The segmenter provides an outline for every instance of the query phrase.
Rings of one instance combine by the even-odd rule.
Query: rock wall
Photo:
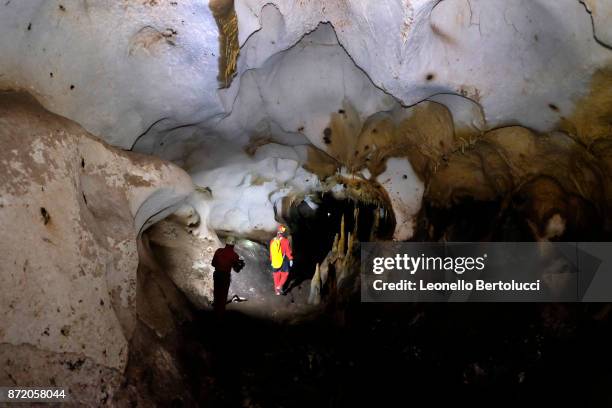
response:
[[[58,386],[69,388],[77,400],[88,405],[98,405],[108,401],[122,380],[127,363],[130,343],[138,320],[136,306],[138,257],[137,241],[140,230],[169,211],[193,191],[189,175],[177,167],[157,159],[120,151],[93,137],[75,123],[47,111],[25,93],[2,92],[0,96],[0,222],[0,285],[3,289],[0,306],[3,317],[0,327],[0,363],[11,369],[0,372],[0,383],[7,385]]]

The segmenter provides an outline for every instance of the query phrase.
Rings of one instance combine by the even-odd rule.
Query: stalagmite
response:
[[[370,232],[370,236],[369,241],[371,242],[375,241],[377,233],[378,227],[379,229],[380,217],[380,211],[378,207],[374,210],[374,218],[371,230]]]
[[[320,304],[321,300],[321,287],[320,270],[320,266],[318,262],[316,265],[315,273],[311,281],[310,292],[308,303],[314,305]]]
[[[342,257],[344,256],[346,243],[345,230],[345,219],[343,214],[341,220],[340,232],[340,236],[338,245],[337,250],[339,256]]]
[[[352,255],[352,250],[353,246],[354,238],[351,232],[349,230],[348,235],[348,239],[347,250],[343,257],[339,259],[336,265],[337,274],[336,279],[337,286],[340,287],[341,283],[345,280],[349,272],[346,267],[350,264],[350,262]]]
[[[338,233],[336,233],[334,239],[331,251],[331,253],[335,255],[336,254],[338,253],[339,237]]]
[[[331,261],[334,257],[331,252],[330,252],[323,261],[320,266],[319,271],[321,288],[324,288],[327,283],[327,280],[329,275],[329,271],[330,263]]]
[[[345,256],[346,257],[350,254],[353,244],[354,236],[350,230],[348,233],[347,246],[347,250]]]
[[[354,223],[353,234],[354,237],[357,237],[358,232],[359,218],[359,207],[355,206],[353,214]]]

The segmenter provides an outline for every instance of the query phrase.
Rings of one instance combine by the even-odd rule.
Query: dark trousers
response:
[[[226,273],[219,271],[215,270],[213,275],[214,283],[214,294],[213,307],[215,314],[220,315],[224,313],[227,301],[227,298],[231,281],[231,277],[230,273]]]

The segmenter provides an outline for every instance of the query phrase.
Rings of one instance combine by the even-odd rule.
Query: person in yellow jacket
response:
[[[277,295],[285,294],[284,290],[284,286],[288,278],[290,267],[293,267],[293,259],[290,242],[286,236],[287,229],[283,224],[278,227],[277,235],[270,242],[270,259],[273,270],[274,285],[276,294]]]

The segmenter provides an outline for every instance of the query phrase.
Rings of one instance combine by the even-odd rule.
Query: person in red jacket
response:
[[[276,295],[285,294],[284,290],[284,286],[288,278],[290,268],[293,264],[293,258],[291,250],[291,245],[286,235],[286,227],[283,225],[279,225],[276,237],[270,241],[270,259],[273,270],[274,284]]]
[[[217,249],[211,263],[215,270],[213,275],[214,283],[214,292],[213,309],[218,316],[223,315],[226,306],[228,293],[231,281],[231,270],[234,269],[237,273],[245,264],[234,250],[235,239],[229,236],[226,241],[226,247]]]

